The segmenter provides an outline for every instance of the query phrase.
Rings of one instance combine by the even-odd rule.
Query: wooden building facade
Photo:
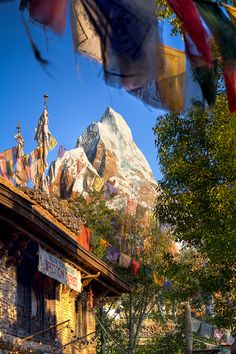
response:
[[[31,190],[27,188],[17,188],[0,178],[0,353],[96,353],[96,332],[95,313],[93,303],[99,302],[103,297],[117,297],[122,293],[131,291],[129,285],[104,262],[78,244],[77,237],[78,224],[52,196],[48,197],[38,191]]]

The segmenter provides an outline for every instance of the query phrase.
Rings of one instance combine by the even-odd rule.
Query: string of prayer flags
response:
[[[14,165],[17,159],[17,147],[15,146],[11,148],[6,150],[1,153],[0,154],[0,159],[3,159],[7,161],[12,161]]]
[[[227,99],[228,97],[229,110],[234,113],[236,110],[236,50],[236,44],[234,38],[236,38],[236,27],[226,15],[223,11],[216,3],[198,0],[196,3],[200,14],[206,24],[210,30],[217,43],[218,43],[223,60],[223,68],[225,80]]]

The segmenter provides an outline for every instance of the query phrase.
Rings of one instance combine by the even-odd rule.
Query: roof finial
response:
[[[21,127],[20,124],[20,120],[18,120],[18,124],[16,128],[18,132],[19,135]]]
[[[44,109],[47,110],[47,100],[49,96],[46,94],[44,94],[43,98],[44,96]]]
[[[24,139],[21,133],[20,119],[19,121],[18,119],[18,123],[16,128],[17,130],[17,134],[13,137],[16,139],[17,143],[17,158],[21,158],[24,154]]]

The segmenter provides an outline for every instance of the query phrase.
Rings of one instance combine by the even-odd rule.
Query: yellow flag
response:
[[[44,170],[43,162],[42,158],[39,158],[37,162],[37,172],[39,173],[36,173],[40,176],[43,174]]]
[[[235,26],[236,24],[236,8],[228,5],[224,4],[224,8],[225,7],[228,14],[231,20],[234,24]]]
[[[94,189],[96,192],[100,192],[102,189],[104,185],[104,179],[97,176],[96,175],[93,185]]]
[[[99,240],[100,245],[104,248],[108,248],[110,245],[106,240],[102,239]]]
[[[168,46],[163,46],[163,51],[165,60],[163,65],[159,68],[157,82],[158,80],[158,87],[162,103],[170,110],[177,113],[182,111],[184,108],[184,89],[186,66],[185,54],[184,52]]]
[[[51,135],[50,137],[49,144],[49,150],[50,150],[54,149],[57,144],[58,143],[56,139]]]
[[[158,276],[157,272],[153,271],[153,280],[155,285],[158,285],[163,286],[164,284],[164,277],[162,276]]]

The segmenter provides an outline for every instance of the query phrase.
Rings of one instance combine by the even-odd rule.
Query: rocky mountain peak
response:
[[[125,132],[125,138],[128,140],[133,140],[132,134],[130,129],[123,117],[112,109],[111,107],[107,107],[107,108],[102,117],[100,122],[102,125],[107,127],[112,133],[119,134],[123,132]]]
[[[126,208],[130,205],[136,210],[138,207],[143,215],[144,210],[150,209],[154,205],[156,193],[156,183],[149,165],[143,154],[134,142],[131,131],[124,118],[108,106],[99,122],[93,122],[89,125],[78,139],[76,144],[76,148],[66,152],[63,158],[59,158],[51,164],[49,175],[50,186],[62,196],[67,196],[76,192],[85,193],[94,188],[94,181],[100,178],[108,185],[116,191],[115,196],[108,203],[112,207],[120,209]],[[80,164],[83,159],[82,168]],[[71,188],[66,187],[67,183]],[[62,190],[66,188],[66,193]]]

